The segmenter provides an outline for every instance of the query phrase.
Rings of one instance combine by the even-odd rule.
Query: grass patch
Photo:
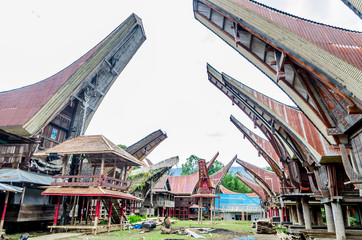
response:
[[[203,227],[208,228],[208,227],[213,228],[219,228],[231,230],[246,231],[251,231],[252,229],[251,224],[253,223],[250,221],[217,221],[213,224],[209,221],[203,221],[203,224],[198,224],[198,222],[196,221],[187,220],[183,221],[178,221],[174,224],[171,226],[174,227],[199,228]]]

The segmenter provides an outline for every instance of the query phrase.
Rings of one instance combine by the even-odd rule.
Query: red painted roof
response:
[[[239,179],[240,180],[243,182],[257,194],[264,203],[267,199],[265,191],[263,190],[261,186],[260,186],[254,181],[242,174],[238,173],[237,176]]]
[[[245,194],[249,197],[260,197],[255,193],[247,193]]]
[[[239,193],[231,191],[223,186],[221,184],[220,186],[220,191],[224,194],[239,194]]]
[[[232,0],[236,3],[247,9],[252,11],[266,18],[284,28],[285,28],[299,36],[315,44],[334,55],[362,70],[361,51],[362,33],[356,32],[334,27],[314,22],[286,13],[277,10],[256,2],[247,0]]]

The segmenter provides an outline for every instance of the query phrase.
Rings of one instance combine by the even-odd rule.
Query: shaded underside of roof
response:
[[[362,61],[360,61],[362,36],[360,32],[346,30],[314,22],[284,13],[253,1],[245,0],[194,0],[194,4],[195,18],[204,24],[231,45],[236,45],[231,43],[235,38],[234,34],[233,23],[237,23],[248,31],[277,49],[284,52],[298,62],[313,68],[313,71],[344,88],[355,95],[358,99],[362,98],[362,90],[361,81],[358,77],[362,69]],[[250,52],[243,55],[254,63],[254,58]],[[210,7],[214,10],[210,18]],[[268,76],[273,78],[269,72],[265,72]],[[231,29],[223,29],[225,25]],[[228,20],[223,24],[224,17]]]
[[[246,169],[248,174],[250,171],[253,175],[252,174],[253,179],[256,175],[259,178],[269,186],[274,192],[279,193],[281,192],[281,183],[278,177],[274,172],[263,169],[245,161],[238,159],[237,158],[236,162]]]
[[[9,132],[3,131],[5,130],[0,129],[0,144],[23,144],[21,143],[29,144],[34,143],[36,142],[32,140],[15,134]]]
[[[94,70],[104,64],[111,64],[111,71],[117,67],[117,74],[112,76],[112,81],[104,91],[104,95],[112,84],[139,47],[146,40],[141,21],[134,13],[119,26],[102,41],[96,46],[80,58],[64,69],[52,76],[44,80],[34,84],[17,89],[0,93],[0,127],[9,131],[22,135],[32,135],[55,114],[71,99],[72,95],[84,83],[86,79],[91,78]],[[111,58],[125,52],[128,51],[121,60],[115,63],[110,63]],[[89,118],[93,117],[92,113]]]
[[[269,141],[261,137],[260,136],[249,129],[239,121],[233,116],[231,115],[230,119],[238,128],[240,130],[244,133],[245,137],[247,137],[249,141],[253,141],[255,143],[262,149],[277,163],[279,163],[279,157],[272,145]]]
[[[99,165],[101,159],[104,158],[106,162],[105,166],[114,166],[114,161],[119,162],[123,162],[127,165],[132,166],[136,166],[140,165],[140,161],[128,153],[106,138],[102,135],[89,135],[85,136],[80,136],[66,141],[50,149],[45,152],[46,154],[55,153],[61,155],[84,154],[87,158],[90,163]]]
[[[19,169],[0,169],[0,182],[5,183],[15,182],[22,183],[31,183],[41,185],[51,185],[52,181],[53,183],[54,181],[53,177],[48,175],[36,173],[28,171],[24,171]]]
[[[237,173],[237,177],[256,193],[260,198],[263,202],[267,200],[266,195],[264,189],[253,180],[252,180],[239,172]]]
[[[302,112],[295,108],[279,102],[243,84],[223,73],[220,73],[209,65],[208,67],[209,80],[221,90],[225,94],[235,102],[244,106],[240,108],[251,118],[255,116],[254,121],[260,121],[271,130],[271,123],[280,126],[280,129],[290,134],[300,145],[304,147],[318,160],[320,160],[322,156],[340,156],[339,151],[329,144],[311,122],[305,116]],[[275,127],[276,131],[278,130],[276,125]]]
[[[88,196],[111,197],[123,199],[138,200],[140,200],[138,198],[130,194],[121,192],[119,191],[114,191],[97,187],[48,187],[43,193],[42,191],[42,195],[64,196]]]
[[[132,155],[141,161],[151,153],[161,142],[167,138],[167,134],[163,131],[160,129],[150,134],[144,138],[132,145],[126,148],[125,150]]]
[[[170,176],[166,175],[163,175],[161,179],[156,183],[152,190],[154,192],[168,191],[166,188],[165,190],[166,182],[168,182],[168,177]]]

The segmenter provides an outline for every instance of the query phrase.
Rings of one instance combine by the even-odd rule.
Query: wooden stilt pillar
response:
[[[298,224],[300,225],[304,225],[305,223],[304,224],[303,212],[302,208],[301,199],[297,199],[296,202],[297,215],[298,219]]]
[[[311,217],[311,213],[308,200],[307,198],[302,198],[301,203],[302,203],[303,211],[304,221],[305,225],[305,229],[307,230],[311,230],[312,228]]]
[[[85,216],[86,218],[86,222],[85,222],[87,226],[89,217],[90,209],[90,201],[88,200],[91,200],[87,197],[86,212]]]
[[[164,213],[165,209],[166,208],[162,207],[162,217],[164,217]]]
[[[332,209],[335,226],[336,238],[338,240],[345,240],[346,238],[345,228],[343,216],[341,205],[339,202],[332,202],[331,205],[332,205]]]
[[[203,199],[201,196],[201,210],[200,217],[201,215],[200,220],[200,224],[202,224],[203,218]]]
[[[108,232],[110,232],[111,220],[112,222],[111,218],[112,216],[112,212],[113,204],[111,199],[109,205],[108,220]]]
[[[200,224],[200,203],[201,199],[200,201],[201,198],[199,198],[198,201],[198,224]]]
[[[58,197],[56,208],[55,214],[53,222],[53,226],[56,226],[57,224],[58,217],[59,213],[60,205],[60,200],[62,200]]]
[[[4,222],[5,221],[5,217],[8,201],[9,195],[9,191],[7,191],[6,194],[4,204],[1,218],[0,223],[0,232],[3,228]]]
[[[79,223],[81,224],[84,212],[84,207],[85,197],[83,197],[81,211],[80,219]]]
[[[96,207],[96,214],[94,224],[95,228],[93,233],[95,234],[93,235],[97,234],[97,227],[99,218],[100,210],[100,201],[101,201],[100,197],[97,198]]]
[[[120,226],[122,232],[123,230],[123,217],[124,209],[123,200],[121,200],[121,213]]]

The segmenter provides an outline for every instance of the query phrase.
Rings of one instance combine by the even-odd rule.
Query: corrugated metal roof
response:
[[[20,88],[0,93],[0,127],[12,132],[23,135],[30,135],[35,133],[28,129],[34,129],[34,126],[41,126],[45,123],[39,121],[39,119],[46,121],[64,104],[70,99],[71,95],[80,84],[86,80],[79,75],[87,74],[99,64],[103,62],[108,53],[116,46],[117,42],[121,41],[125,36],[125,32],[130,32],[136,26],[140,26],[143,32],[141,21],[136,15],[133,14],[103,40],[92,49],[84,55],[67,67],[54,75],[46,79],[34,84]],[[31,127],[25,125],[30,123],[35,117],[36,119]],[[40,117],[36,114],[41,111],[44,116]],[[83,68],[83,72],[77,71]],[[49,107],[44,111],[45,106]],[[115,42],[113,38],[117,38]],[[142,42],[145,40],[145,36]]]
[[[281,185],[280,181],[278,177],[274,172],[263,169],[245,161],[239,159],[235,160],[243,167],[246,169],[249,169],[252,173],[256,175],[260,178],[276,193],[281,193]]]
[[[236,192],[234,192],[226,188],[222,185],[220,185],[220,191],[224,194],[240,194]]]
[[[339,151],[329,144],[315,127],[311,121],[300,111],[295,108],[282,103],[275,100],[245,85],[230,77],[223,73],[224,80],[236,87],[240,92],[245,93],[245,97],[256,103],[261,107],[260,110],[270,115],[277,116],[281,119],[287,123],[285,127],[293,129],[298,134],[300,138],[304,139],[308,144],[322,156],[336,156],[340,155]]]
[[[5,183],[13,182],[17,182],[22,183],[22,182],[27,183],[31,183],[41,185],[49,185],[49,187],[53,181],[54,183],[54,181],[53,177],[48,175],[36,173],[28,171],[24,171],[19,169],[0,169],[0,182]]]
[[[16,192],[22,192],[23,190],[23,188],[19,187],[6,184],[2,183],[0,183],[0,191]]]

